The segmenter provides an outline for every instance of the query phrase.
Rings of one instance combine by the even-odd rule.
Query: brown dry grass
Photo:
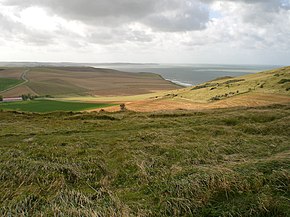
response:
[[[218,101],[207,103],[197,103],[185,100],[161,99],[156,99],[136,101],[131,101],[125,102],[127,109],[134,111],[141,112],[146,112],[176,110],[199,110],[219,108],[244,107],[252,107],[265,106],[275,104],[285,104],[290,103],[290,97],[285,95],[270,94],[254,93],[246,94]],[[115,107],[105,108],[106,111],[114,112],[119,110],[119,106],[113,106]],[[114,102],[117,103],[122,103],[120,102]]]

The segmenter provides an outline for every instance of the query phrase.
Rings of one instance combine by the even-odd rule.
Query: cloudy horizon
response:
[[[182,63],[231,64],[256,64],[279,65],[290,65],[290,0],[150,0],[56,0],[0,0],[0,61],[62,62],[90,62],[101,63],[105,62],[172,63]]]

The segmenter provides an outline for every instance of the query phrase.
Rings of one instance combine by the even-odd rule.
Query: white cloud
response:
[[[248,58],[241,58],[241,54],[246,54],[254,60],[253,55],[261,55],[265,57],[264,63],[274,62],[279,64],[279,58],[270,57],[271,55],[282,56],[280,63],[287,64],[287,56],[290,60],[289,48],[290,44],[290,0],[284,0],[163,0],[101,0],[95,1],[87,0],[0,0],[0,28],[1,32],[0,39],[0,60],[16,60],[23,56],[31,60],[88,61],[98,62],[103,61],[108,62],[112,61],[165,62],[195,62],[200,61],[207,62],[220,61],[232,61],[233,56],[240,58],[242,63]],[[256,60],[261,62],[260,56]]]

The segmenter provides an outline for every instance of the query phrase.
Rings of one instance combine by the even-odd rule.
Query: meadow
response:
[[[0,216],[7,216],[270,216],[290,217],[290,104],[251,108],[218,109],[205,111],[182,111],[143,113],[127,112],[108,113],[104,112],[96,113],[68,113],[60,112],[45,114],[35,114],[19,112],[0,112]]]
[[[43,113],[43,112],[64,111],[80,111],[108,107],[113,105],[109,104],[94,103],[76,102],[67,102],[63,101],[47,100],[32,100],[32,101],[10,102],[0,102],[0,110],[10,110],[17,111],[36,112]]]
[[[22,83],[23,82],[22,80],[7,78],[0,78],[0,92],[8,89],[12,87]]]

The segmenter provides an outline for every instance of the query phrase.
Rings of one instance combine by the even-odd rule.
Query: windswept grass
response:
[[[160,113],[135,113],[131,112],[117,113],[70,113],[30,114],[15,112],[0,112],[0,216],[7,216],[284,216],[290,216],[290,106],[271,106],[271,107],[240,109],[214,110],[205,112],[194,112],[184,111]]]
[[[80,111],[92,109],[108,107],[108,106],[113,106],[109,104],[93,103],[73,102],[58,101],[52,100],[33,100],[33,101],[11,102],[0,103],[0,109],[5,110],[33,112],[44,112],[65,111]]]

